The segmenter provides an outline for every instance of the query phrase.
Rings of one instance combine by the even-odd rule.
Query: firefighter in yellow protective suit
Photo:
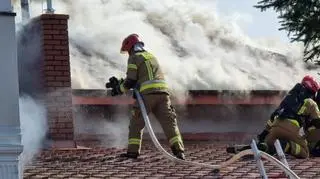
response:
[[[317,125],[309,124],[311,125],[307,126],[306,135],[306,140],[307,138],[310,154],[310,155],[316,157],[320,157],[320,129],[315,126]],[[319,108],[320,104],[320,91],[318,91],[316,96],[315,100]]]
[[[121,51],[129,54],[126,77],[125,79],[119,82],[119,85],[112,89],[112,95],[120,95],[127,92],[129,89],[133,88],[138,89],[143,99],[146,109],[148,113],[153,113],[158,120],[169,142],[172,151],[175,156],[180,159],[185,159],[183,142],[177,123],[175,110],[171,104],[168,88],[163,74],[156,57],[144,49],[144,42],[142,42],[137,34],[131,34],[124,39],[122,43]],[[137,101],[136,101],[133,107],[133,109],[129,127],[129,135],[127,152],[121,155],[121,157],[136,158],[139,156],[141,148],[143,130],[145,126]]]
[[[314,157],[320,157],[320,129],[319,129],[314,126],[310,126],[307,131],[306,134],[306,138],[308,142],[309,152],[310,150],[310,155]]]
[[[307,131],[310,125],[316,128],[320,128],[320,114],[318,106],[315,100],[315,96],[319,88],[319,84],[315,81],[313,77],[308,75],[303,78],[302,82],[295,85],[289,92],[282,101],[277,109],[272,113],[271,118],[267,123],[266,127],[264,131],[258,135],[259,142],[258,146],[260,150],[263,150],[271,154],[275,153],[274,142],[278,138],[285,153],[290,154],[298,158],[308,158],[310,153],[309,152],[309,144],[307,138],[308,134]]]

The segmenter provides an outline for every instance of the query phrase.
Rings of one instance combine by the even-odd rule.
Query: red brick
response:
[[[67,25],[68,23],[68,21],[66,20],[60,20],[60,24],[63,25]]]
[[[45,70],[50,70],[48,71],[54,70],[54,66],[45,66]]]
[[[72,102],[72,98],[71,97],[71,102],[65,102],[64,105],[65,107],[69,107],[72,108],[73,106]]]
[[[66,127],[69,128],[73,128],[74,126],[74,124],[72,123],[65,123]]]
[[[70,87],[71,86],[71,82],[69,81],[67,82],[63,82],[63,85],[67,87]]]
[[[63,96],[68,96],[69,97],[70,96],[71,98],[72,94],[72,89],[71,88],[67,88],[67,89],[63,91]],[[69,77],[69,79],[70,79],[70,78]]]
[[[55,81],[55,77],[53,76],[47,76],[49,77],[45,77],[46,81]]]
[[[64,81],[69,82],[70,80],[70,78],[69,77],[61,76],[60,77],[56,77],[56,80],[59,81]]]
[[[68,61],[64,61],[63,60],[62,65],[67,66],[71,65],[70,64],[70,62]]]
[[[66,30],[60,30],[60,35],[68,35],[68,31]]]
[[[47,87],[47,90],[49,93],[54,92],[57,90],[55,87]],[[50,76],[49,74],[48,76]]]
[[[71,134],[66,134],[66,135],[65,139],[69,140],[73,140],[74,136],[72,132]]]
[[[57,113],[49,113],[48,115],[49,117],[54,119],[55,118],[63,118],[68,117],[63,114],[65,113],[59,113],[55,112]]]
[[[45,61],[45,65],[52,66],[58,66],[62,65],[62,62],[60,61]]]
[[[62,82],[61,82],[47,82],[47,86],[59,87],[64,85],[63,84]]]
[[[50,128],[49,131],[49,133],[58,133],[58,130],[54,128]]]
[[[54,59],[56,60],[69,61],[69,56],[55,56]]]
[[[55,45],[53,48],[56,50],[61,50],[68,49],[68,46],[64,45]]]
[[[56,100],[59,102],[71,102],[72,100],[72,98],[70,97],[56,97]],[[62,83],[62,82],[61,81],[61,83]]]
[[[62,53],[62,55],[69,55],[69,50],[63,50]],[[68,47],[68,49],[69,49],[69,48]]]
[[[60,116],[64,116],[67,117],[71,115],[72,113],[69,112],[72,111],[72,108],[71,108],[62,107],[58,109],[58,112]],[[64,97],[56,97],[58,98],[62,98]],[[67,99],[67,98],[63,98],[65,99]],[[58,100],[57,100],[58,102],[60,101]]]
[[[60,44],[65,45],[69,45],[69,43],[68,39],[60,42],[62,43]]]
[[[68,71],[71,69],[67,66],[55,66],[55,70],[60,71]]]
[[[63,96],[63,92],[59,91],[54,91],[56,92],[53,92],[49,94],[48,95],[48,96],[53,97]],[[55,76],[52,77],[56,80],[57,77],[53,77]]]
[[[56,128],[66,128],[66,127],[65,123],[59,122],[58,121],[55,125]]]
[[[46,53],[44,54],[51,55],[61,55],[61,51],[57,50],[48,50],[44,52]]]
[[[42,27],[43,30],[52,30],[52,25],[50,24],[43,24]]]
[[[51,104],[56,102],[56,99],[51,97],[49,98],[47,98],[46,102],[48,103],[52,103]]]
[[[68,26],[64,25],[61,25],[61,22],[60,24],[54,25],[51,27],[55,30],[67,30]]]
[[[49,55],[47,56],[52,55],[56,55],[50,52],[53,50],[53,46],[51,45],[44,45],[43,48],[45,55]],[[48,60],[47,58],[46,60]]]
[[[48,19],[44,20],[42,22],[43,25],[59,24],[60,24],[60,21],[59,20],[51,19],[48,20]]]
[[[44,73],[48,76],[61,76],[63,73],[60,71],[47,71]]]
[[[58,129],[58,132],[61,133],[70,133],[68,134],[73,133],[73,129],[71,128],[62,128]]]
[[[45,55],[44,59],[45,57],[45,60],[53,60],[54,58],[54,56],[50,55]]]
[[[60,45],[60,41],[58,40],[46,40],[45,42],[44,40],[44,45],[51,45],[49,44],[54,45]]]
[[[49,40],[53,39],[53,36],[51,35],[43,35],[43,39],[45,40]]]
[[[60,34],[59,30],[43,30],[43,35],[56,35]]]
[[[69,18],[69,15],[59,14],[43,14],[40,16],[42,20],[52,19],[63,20],[61,19],[66,20]]]
[[[66,134],[56,133],[51,133],[51,137],[57,139],[65,139],[67,135]]]
[[[64,35],[54,35],[53,38],[57,40],[64,40],[68,39],[68,36]]]
[[[48,106],[47,109],[49,111],[53,112],[57,111],[57,108],[56,107],[52,107]]]
[[[72,119],[68,117],[69,118],[65,117],[61,117],[59,118],[52,118],[56,121],[68,123],[66,122],[72,122]]]
[[[63,72],[63,75],[70,76],[70,72]]]

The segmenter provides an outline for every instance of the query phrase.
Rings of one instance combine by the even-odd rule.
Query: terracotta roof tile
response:
[[[81,150],[68,150],[64,151],[54,150],[49,150],[43,151],[37,156],[36,160],[33,164],[26,167],[24,173],[24,178],[115,178],[130,178],[134,179],[147,178],[164,178],[173,179],[184,178],[188,179],[197,178],[203,178],[207,179],[216,178],[260,178],[255,162],[249,159],[231,164],[232,171],[222,170],[218,173],[213,173],[212,170],[204,167],[182,165],[173,163],[160,154],[151,143],[145,142],[142,148],[142,153],[138,160],[131,159],[127,160],[118,157],[119,154],[125,151],[125,149],[109,148],[104,148],[100,146],[91,146],[91,149]],[[192,142],[186,143],[186,156],[188,160],[213,164],[219,164],[233,155],[225,153],[225,144],[214,143],[212,144],[202,142],[200,143]],[[294,159],[288,156],[288,161],[291,168],[302,178],[320,178],[320,158],[300,159]],[[283,172],[278,168],[269,162],[265,161],[265,167],[269,178],[286,178]],[[164,143],[164,148],[168,151],[170,151],[168,147]]]

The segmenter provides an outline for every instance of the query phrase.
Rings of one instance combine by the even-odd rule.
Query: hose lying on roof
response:
[[[242,157],[248,155],[254,155],[252,150],[250,149],[245,150],[238,153],[228,160],[224,162],[223,162],[219,165],[214,165],[210,164],[200,163],[184,160],[179,159],[173,156],[164,149],[159,142],[156,137],[151,126],[149,118],[142,98],[139,92],[135,89],[134,92],[137,98],[138,103],[140,107],[145,124],[149,133],[154,144],[157,148],[165,157],[174,162],[201,167],[207,167],[213,169],[214,173],[220,171],[220,169],[225,168],[231,170],[228,166],[233,163],[240,159]],[[270,155],[264,152],[260,151],[261,157],[264,158],[273,163],[279,167],[283,170],[289,175],[293,177],[293,178],[300,179],[294,172],[285,165]]]

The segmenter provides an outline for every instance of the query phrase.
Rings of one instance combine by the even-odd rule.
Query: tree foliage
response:
[[[279,13],[278,19],[281,26],[278,30],[284,30],[288,32],[288,36],[291,40],[291,42],[303,42],[304,46],[304,61],[313,61],[318,64],[320,64],[320,59],[318,59],[320,56],[320,0],[261,0],[254,6],[262,11],[264,11],[271,8],[272,9]]]

